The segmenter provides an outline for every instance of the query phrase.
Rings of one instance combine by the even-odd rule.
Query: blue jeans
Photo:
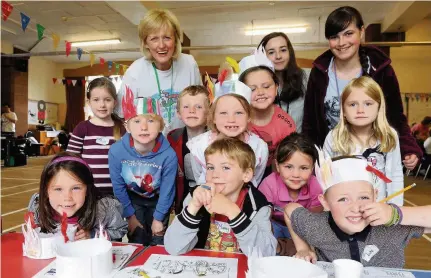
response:
[[[128,233],[128,238],[130,243],[138,243],[142,244],[146,246],[151,245],[164,245],[164,236],[153,236],[151,228],[153,220],[153,215],[158,201],[158,197],[152,198],[147,199],[142,197],[137,194],[132,192],[128,192],[129,197],[131,201],[132,205],[135,210],[135,215],[138,220],[144,228],[137,227],[133,233]],[[162,222],[166,228],[169,220],[169,212]]]
[[[291,237],[291,236],[288,230],[287,226],[285,226],[276,221],[272,220],[271,221],[272,227],[273,229],[274,237],[278,239],[279,238],[286,238],[290,239]]]

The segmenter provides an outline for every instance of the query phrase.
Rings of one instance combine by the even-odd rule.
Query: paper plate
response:
[[[255,259],[252,262],[252,266],[249,270],[251,277],[256,278],[284,278],[288,277],[303,278],[328,278],[328,274],[323,270],[317,266],[311,263],[296,258],[284,256],[277,256],[273,257],[267,257]]]

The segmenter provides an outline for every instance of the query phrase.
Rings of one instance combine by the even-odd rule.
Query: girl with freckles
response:
[[[365,35],[365,26],[361,14],[353,7],[345,6],[334,10],[328,17],[325,24],[325,36],[328,41],[329,50],[324,53],[315,60],[310,75],[305,98],[302,132],[313,140],[315,144],[322,146],[328,132],[336,126],[340,119],[340,98],[344,88],[352,79],[362,76],[368,76],[378,83],[383,92],[386,104],[391,108],[386,111],[386,116],[390,125],[396,130],[399,136],[402,160],[407,169],[414,169],[423,153],[411,133],[403,109],[398,81],[389,57],[376,47],[360,45]]]

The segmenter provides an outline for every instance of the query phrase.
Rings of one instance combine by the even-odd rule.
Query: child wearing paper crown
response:
[[[388,177],[388,179],[378,179],[374,184],[377,190],[377,202],[392,194],[404,188],[401,153],[399,140],[396,132],[389,124],[386,117],[386,108],[384,95],[379,85],[372,78],[365,76],[351,80],[342,92],[341,99],[340,120],[336,127],[328,133],[324,145],[324,150],[332,157],[344,155],[360,155],[366,158],[369,165],[377,169]],[[399,206],[403,206],[403,193],[389,201]]]
[[[268,158],[268,147],[266,143],[255,134],[247,130],[247,126],[250,121],[251,115],[251,109],[250,105],[251,97],[251,89],[241,82],[236,80],[224,80],[219,78],[219,82],[215,84],[215,99],[210,108],[207,124],[210,130],[188,141],[187,146],[195,159],[192,163],[194,176],[197,184],[201,184],[205,183],[205,175],[206,173],[204,151],[211,143],[217,139],[228,137],[233,138],[237,138],[250,145],[255,153],[256,158],[256,162],[254,174],[252,181],[255,186],[258,186],[263,176]],[[219,76],[226,77],[223,73]]]
[[[192,85],[185,88],[178,97],[177,106],[177,115],[184,123],[186,127],[175,129],[168,133],[167,138],[171,146],[177,154],[178,162],[178,172],[176,178],[176,186],[175,209],[176,214],[180,213],[183,207],[182,203],[184,199],[188,194],[191,188],[196,186],[191,165],[193,158],[186,144],[190,140],[206,131],[206,120],[210,103],[209,98],[209,93],[206,87],[199,85]]]
[[[323,192],[315,176],[313,175],[314,165],[317,159],[317,152],[314,146],[310,140],[304,136],[297,133],[293,133],[281,141],[277,148],[275,155],[275,161],[276,170],[261,182],[259,189],[266,197],[269,202],[281,209],[282,209],[289,203],[296,203],[300,204],[307,209],[313,212],[319,212],[323,211],[321,204],[317,197]],[[277,209],[273,212],[271,220],[274,234],[277,239],[282,238],[291,238],[284,220],[284,214]]]
[[[101,224],[111,240],[121,240],[123,236],[127,233],[127,224],[123,219],[121,215],[123,210],[121,204],[116,199],[111,196],[102,197],[95,186],[92,172],[88,164],[81,158],[75,154],[64,152],[55,156],[45,167],[41,174],[40,187],[39,192],[33,195],[28,206],[28,211],[33,214],[35,225],[40,226],[43,233],[58,233],[63,214],[67,215],[67,224],[77,225],[78,229],[73,240],[79,240],[93,238],[99,230]]]
[[[368,165],[365,159],[358,157],[342,157],[332,160],[328,155],[319,150],[319,165],[316,165],[316,175],[324,193],[318,197],[326,211],[322,213],[311,213],[300,205],[293,203],[287,205],[285,209],[285,219],[297,250],[296,257],[315,262],[317,256],[318,260],[331,262],[336,259],[352,259],[360,262],[365,266],[400,268],[404,267],[404,249],[411,239],[420,237],[423,233],[431,233],[431,206],[413,207],[399,207],[394,204],[376,203],[377,192],[374,186],[376,176],[384,176],[382,173]],[[311,251],[311,246],[315,247],[315,253]]]
[[[130,242],[145,244],[163,244],[163,235],[169,219],[169,212],[175,196],[175,180],[178,162],[176,154],[162,133],[164,122],[162,117],[153,113],[148,114],[147,107],[142,98],[135,99],[132,91],[126,86],[127,93],[122,100],[123,112],[125,117],[127,133],[116,143],[112,146],[109,152],[109,167],[115,196],[120,200],[124,209],[123,216],[127,218],[129,231],[128,236]]]
[[[181,213],[177,215],[167,230],[165,237],[165,247],[168,252],[173,255],[183,254],[195,248],[203,248],[216,251],[233,252],[244,252],[247,256],[254,246],[265,256],[274,256],[277,242],[272,234],[270,220],[271,208],[264,195],[256,189],[251,182],[253,175],[255,163],[255,153],[249,145],[235,138],[226,137],[215,141],[205,150],[206,172],[206,184],[195,187],[186,199],[185,207]]]
[[[256,134],[268,144],[269,157],[263,179],[272,173],[272,167],[275,150],[281,140],[296,130],[296,126],[292,118],[276,104],[274,104],[279,84],[275,72],[266,66],[259,65],[247,69],[240,75],[239,80],[247,85],[252,90],[251,99],[251,103],[252,113],[251,120],[248,126],[249,130]]]

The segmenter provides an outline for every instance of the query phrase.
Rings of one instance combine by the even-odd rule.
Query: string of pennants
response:
[[[24,33],[31,20],[31,18],[22,12],[15,9],[12,5],[5,1],[1,1],[2,7],[2,18],[6,22],[13,10],[15,10],[20,13],[21,21],[21,26]],[[40,41],[43,37],[47,37],[46,34],[51,32],[51,38],[53,41],[53,47],[55,51],[57,49],[60,42],[61,36],[58,34],[45,28],[45,27],[38,23],[36,23],[36,26],[38,38]],[[123,76],[129,66],[124,64],[117,63],[112,61],[106,61],[103,57],[99,57],[99,64],[101,67],[108,66],[108,70],[110,71],[115,67],[115,74],[119,75],[122,68]],[[96,60],[96,55],[90,52],[78,47],[76,50],[78,60],[81,60],[82,54],[90,54],[90,65],[93,66]],[[71,42],[65,40],[65,47],[66,57],[68,57],[71,51]]]
[[[411,101],[422,102],[426,102],[431,101],[431,93],[404,93],[405,100],[406,102]]]
[[[59,84],[71,86],[81,86],[85,87],[87,80],[83,79],[73,79],[61,78],[57,78],[53,77],[52,80],[53,84]],[[114,81],[118,82],[118,80],[122,80],[123,76],[115,76],[113,77],[107,77],[112,81],[116,80]]]

